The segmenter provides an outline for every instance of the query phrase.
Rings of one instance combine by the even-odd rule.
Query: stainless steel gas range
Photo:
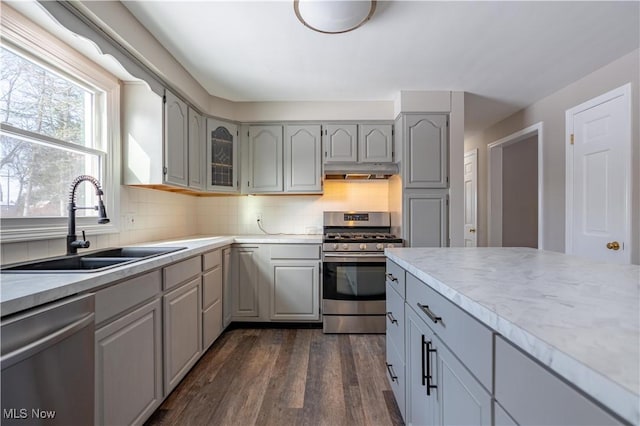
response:
[[[384,333],[386,325],[385,288],[385,257],[383,253],[385,248],[402,246],[402,239],[390,234],[390,214],[386,212],[324,212],[323,267],[323,329],[325,333]]]

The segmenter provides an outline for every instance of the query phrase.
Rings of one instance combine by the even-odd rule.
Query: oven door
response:
[[[385,281],[386,257],[376,253],[323,253],[323,300],[350,301],[385,301]]]

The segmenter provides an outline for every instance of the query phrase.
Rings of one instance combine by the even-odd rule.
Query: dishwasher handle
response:
[[[13,351],[8,353],[0,358],[0,365],[2,370],[11,366],[65,339],[74,334],[78,331],[90,325],[94,322],[95,315],[93,312],[68,325],[33,342],[27,344]]]

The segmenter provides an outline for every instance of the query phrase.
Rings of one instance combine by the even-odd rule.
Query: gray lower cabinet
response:
[[[232,307],[231,300],[232,302],[231,285],[231,248],[227,247],[222,250],[223,274],[223,328],[225,328],[231,323],[232,313]]]
[[[202,276],[202,342],[203,350],[206,350],[217,338],[222,333],[223,327],[223,277],[222,250],[217,250],[207,253],[203,257],[203,263],[205,271]]]
[[[270,287],[271,311],[270,319],[275,320],[289,320],[293,321],[306,320],[319,320],[320,316],[319,300],[320,294],[319,287],[320,269],[318,261],[307,262],[299,261],[271,261]]]
[[[153,300],[118,319],[104,326],[96,331],[96,416],[95,425],[119,425],[142,424],[153,412],[162,401],[162,339],[161,304],[159,298]]]
[[[260,271],[259,246],[240,246],[232,249],[232,298],[232,319],[255,318],[259,317],[259,291]]]
[[[407,384],[406,411],[406,423],[414,425],[491,425],[491,396],[471,374],[468,370],[436,335],[433,331],[411,308],[406,308],[406,341],[407,347],[406,380]]]
[[[408,247],[448,247],[448,193],[441,191],[437,191],[426,193],[423,191],[416,193],[405,191],[403,198],[403,237]]]
[[[201,276],[198,277],[171,291],[163,296],[164,320],[164,372],[165,396],[169,394],[197,361],[202,351],[201,316]]]
[[[614,425],[625,424],[606,411],[582,393],[524,353],[500,336],[497,336],[495,347],[495,398],[500,409],[496,411],[496,424],[510,424],[509,421],[521,425]]]

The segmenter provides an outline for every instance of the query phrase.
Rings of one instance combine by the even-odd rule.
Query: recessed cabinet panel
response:
[[[282,126],[273,125],[275,126],[249,126],[249,148],[251,175],[248,187],[251,193],[276,192],[283,192],[283,137]]]
[[[403,181],[405,188],[446,188],[448,184],[447,164],[448,154],[448,131],[446,115],[408,115],[405,119],[405,127],[404,131],[405,143],[404,150]]]
[[[310,263],[278,262],[272,262],[271,305],[271,319],[278,320],[319,320],[319,262]]]
[[[321,136],[320,125],[288,125],[286,127],[285,150],[284,156],[285,166],[285,192],[301,192],[305,193],[322,191],[322,179]]]
[[[150,416],[162,400],[162,376],[161,335],[162,325],[160,300],[156,299],[96,331],[95,367],[96,371],[96,425],[113,425],[140,424]]]
[[[234,258],[232,261],[234,264],[234,284],[231,289],[232,293],[232,317],[258,317],[259,313],[258,308],[258,293],[259,269],[258,248],[242,248],[234,249]]]
[[[206,153],[206,172],[207,180],[206,185],[208,190],[219,192],[236,192],[238,189],[238,153],[237,149],[238,143],[238,130],[235,124],[228,123],[213,119],[207,119],[207,125],[206,144],[207,148]]]
[[[166,99],[165,108],[165,179],[166,183],[182,186],[188,186],[188,113],[186,104],[170,92],[166,90],[165,95]]]
[[[188,118],[189,122],[188,139],[188,152],[189,158],[188,165],[189,187],[195,189],[202,190],[205,186],[204,184],[203,155],[205,151],[205,121],[203,117],[191,108],[188,108]]]
[[[447,232],[447,213],[448,209],[447,204],[447,193],[437,193],[429,194],[421,193],[419,194],[405,194],[403,210],[404,236],[407,246],[412,247],[444,247],[448,246]]]
[[[381,163],[393,161],[393,149],[392,126],[391,124],[386,125],[382,124],[361,124],[358,131],[359,139],[358,161],[368,163]]]
[[[325,163],[346,162],[357,162],[357,147],[358,143],[357,136],[357,124],[342,125],[329,124],[324,126],[324,135]]]

